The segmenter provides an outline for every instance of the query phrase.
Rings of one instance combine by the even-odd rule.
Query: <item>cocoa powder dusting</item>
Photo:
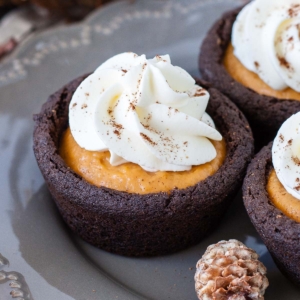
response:
[[[135,110],[136,107],[131,101],[130,104],[129,104],[131,109],[134,110]]]
[[[109,120],[111,121],[109,122],[114,128],[114,129],[113,133],[120,139],[121,134],[121,130],[123,130],[124,129],[122,125],[117,123],[113,120]]]
[[[289,10],[288,8],[288,13],[291,18],[296,17],[297,17],[300,11],[300,4],[294,4],[296,5],[292,5],[292,6]]]
[[[200,89],[199,89],[195,92],[194,96],[197,97],[206,95],[206,90],[202,88]]]
[[[153,132],[157,134],[161,134],[160,133],[159,131],[154,129],[154,128],[147,124],[145,124],[141,122],[141,124],[143,127],[151,132]]]
[[[298,36],[300,40],[300,24],[297,24],[296,26],[298,30]]]
[[[284,137],[281,133],[279,136],[279,138],[280,142],[284,142]]]
[[[116,130],[114,130],[113,133],[117,135],[120,140],[120,135],[121,135],[120,131]]]
[[[83,104],[81,107],[81,109],[87,108],[87,104]]]
[[[150,127],[150,125],[148,125],[141,123],[141,124],[144,128],[149,129]]]
[[[116,121],[111,121],[113,126],[114,127],[120,130],[124,129],[123,128],[123,126],[122,125],[115,122]]]
[[[277,57],[281,66],[286,68],[287,69],[291,69],[291,65],[289,63],[284,57],[277,55]]]
[[[300,166],[300,160],[296,157],[292,157],[293,162],[298,166]]]
[[[144,133],[140,133],[140,135],[144,140],[148,142],[152,145],[155,146],[153,145],[157,145],[157,143],[156,143],[149,138],[151,137],[149,137],[145,134]]]

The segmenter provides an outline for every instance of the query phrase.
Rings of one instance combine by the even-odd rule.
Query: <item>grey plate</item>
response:
[[[173,63],[184,68],[192,74],[197,75],[197,57],[201,41],[211,24],[225,11],[243,3],[236,0],[206,0],[158,1],[136,0],[133,5],[126,1],[113,4],[95,12],[85,23],[69,27],[65,26],[33,37],[11,58],[0,66],[0,146],[1,150],[0,165],[1,208],[0,213],[0,292],[0,300],[11,299],[10,291],[15,290],[14,295],[20,299],[50,300],[85,299],[196,299],[193,279],[196,263],[208,245],[223,239],[237,238],[257,251],[268,268],[270,283],[266,299],[300,299],[300,292],[281,275],[251,224],[242,205],[241,194],[237,198],[219,227],[213,234],[194,247],[173,255],[147,259],[132,259],[106,253],[87,244],[70,232],[63,222],[50,196],[36,163],[32,150],[33,113],[37,112],[50,94],[75,77],[95,69],[103,61],[113,55],[125,51],[132,51],[150,56],[157,54],[170,53]]]

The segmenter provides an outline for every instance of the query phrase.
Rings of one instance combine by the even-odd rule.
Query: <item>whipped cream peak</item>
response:
[[[74,94],[70,104],[69,113],[69,121],[72,134],[77,143],[83,148],[93,151],[110,151],[110,164],[115,165],[130,162],[138,164],[147,171],[181,171],[190,170],[193,165],[203,164],[210,161],[216,157],[216,151],[210,140],[222,140],[221,134],[215,129],[213,121],[205,111],[209,98],[208,92],[196,84],[194,79],[184,70],[179,67],[173,66],[168,55],[156,56],[148,61],[144,55],[139,56],[133,53],[122,53],[111,58],[105,62],[81,83]]]
[[[300,0],[254,0],[245,6],[239,14],[233,26],[232,35],[232,43],[234,47],[234,52],[236,56],[247,69],[258,74],[261,79],[272,88],[276,90],[282,90],[289,87],[300,93],[300,61],[299,57],[300,47]]]
[[[273,143],[272,152],[272,159],[274,168],[278,178],[289,194],[300,200],[300,112],[295,114],[285,121],[279,130],[275,139]]]

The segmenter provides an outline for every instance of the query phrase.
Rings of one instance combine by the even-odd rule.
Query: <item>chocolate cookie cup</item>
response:
[[[244,86],[231,77],[223,65],[223,58],[231,40],[231,33],[233,24],[242,8],[238,8],[224,14],[211,28],[203,42],[199,58],[199,68],[203,78],[209,82],[213,82],[214,86],[227,96],[242,110],[249,122],[253,131],[257,150],[265,145],[273,139],[282,123],[289,117],[300,110],[300,101],[290,99],[288,100],[262,95]]]
[[[244,204],[251,220],[257,231],[270,252],[279,269],[289,278],[300,287],[300,224],[286,216],[272,204],[266,189],[266,184],[271,170],[273,169],[271,147],[272,149],[272,141],[260,151],[249,165],[243,186],[243,194]]]
[[[50,191],[63,218],[70,228],[86,241],[98,247],[111,252],[129,256],[149,256],[165,254],[177,251],[197,243],[206,235],[214,229],[240,187],[245,174],[247,165],[251,160],[253,152],[253,139],[251,130],[246,119],[236,106],[216,89],[208,88],[211,98],[208,105],[208,111],[226,141],[227,153],[224,163],[214,175],[195,185],[184,189],[175,189],[169,192],[141,194],[123,192],[103,187],[99,188],[87,182],[68,167],[58,153],[59,142],[63,132],[68,126],[68,107],[74,91],[85,77],[81,77],[73,81],[51,96],[43,106],[40,113],[35,116],[34,144],[33,148],[38,164]],[[205,87],[204,83],[198,83]]]

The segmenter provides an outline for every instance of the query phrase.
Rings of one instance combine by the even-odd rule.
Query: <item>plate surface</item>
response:
[[[10,291],[21,299],[50,300],[137,299],[197,299],[194,290],[194,279],[195,265],[209,244],[225,239],[235,238],[252,247],[261,255],[261,259],[267,267],[270,286],[266,294],[266,299],[280,300],[284,299],[295,300],[300,298],[300,291],[279,272],[268,252],[256,233],[243,207],[241,195],[237,197],[218,229],[198,245],[173,255],[153,258],[133,259],[110,254],[95,248],[82,241],[65,226],[49,194],[35,160],[32,149],[33,113],[38,112],[48,96],[70,80],[82,74],[93,70],[105,60],[115,54],[126,51],[131,51],[151,57],[157,54],[170,53],[173,64],[181,66],[193,75],[198,75],[197,66],[197,57],[202,39],[213,22],[225,11],[245,2],[240,0],[184,0],[180,1],[136,0],[133,4],[128,1],[121,1],[110,5],[96,12],[83,23],[68,27],[64,26],[35,36],[29,40],[7,61],[0,65],[0,176],[1,199],[0,218],[0,291],[0,300],[11,299]]]

